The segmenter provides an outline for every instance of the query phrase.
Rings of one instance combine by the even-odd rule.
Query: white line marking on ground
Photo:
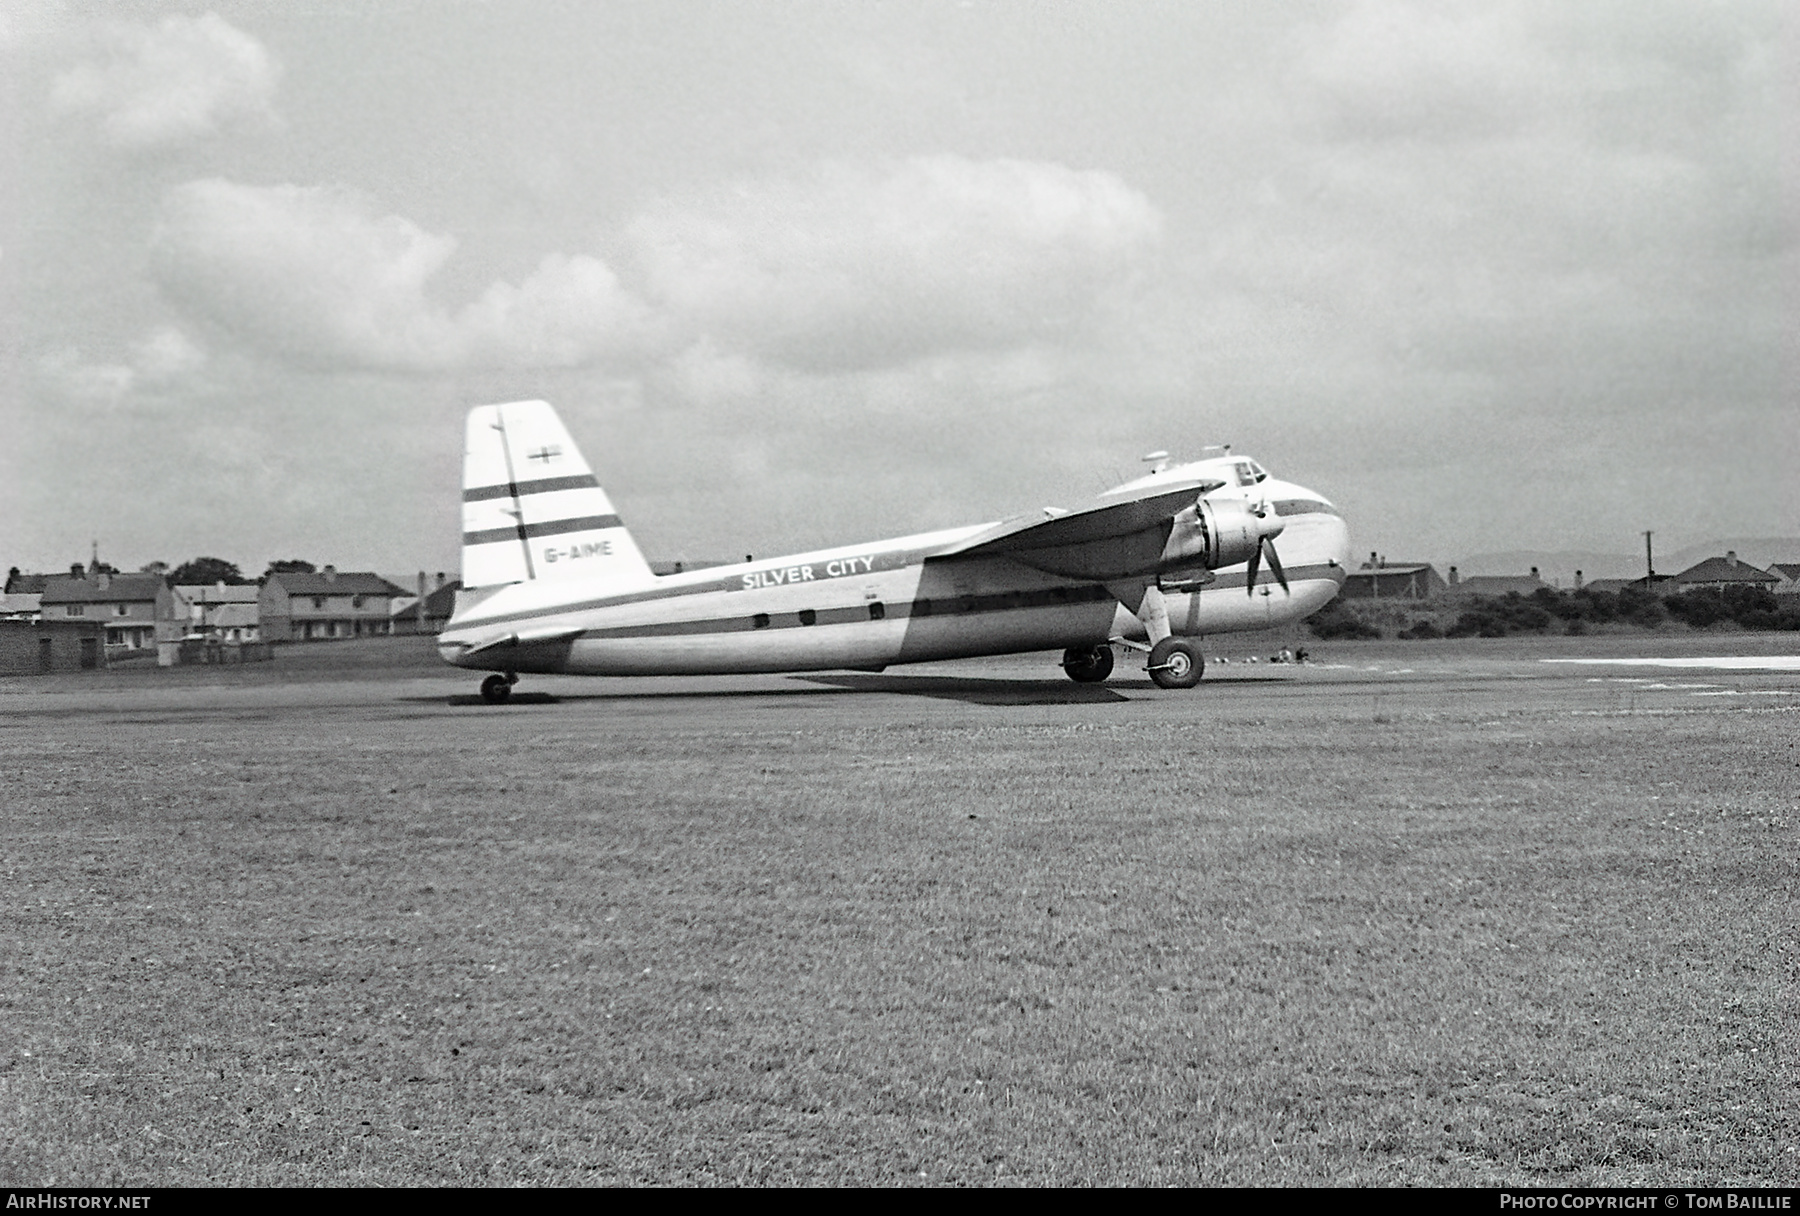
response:
[[[1731,656],[1683,658],[1613,658],[1539,659],[1543,663],[1654,666],[1681,668],[1698,668],[1728,670],[1755,670],[1800,671],[1800,655],[1754,656]]]

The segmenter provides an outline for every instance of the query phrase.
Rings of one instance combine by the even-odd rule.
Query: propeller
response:
[[[1263,537],[1249,558],[1246,588],[1247,595],[1253,595],[1261,559],[1266,555],[1270,570],[1286,594],[1291,594],[1289,582],[1271,538]]]
[[[1266,553],[1269,568],[1284,592],[1291,595],[1291,591],[1286,574],[1273,543],[1273,536],[1283,530],[1279,519],[1272,530],[1263,531],[1259,537],[1257,546],[1250,555],[1247,565],[1246,594],[1253,595],[1262,559]],[[1270,511],[1265,499],[1251,510],[1260,520],[1266,520]]]

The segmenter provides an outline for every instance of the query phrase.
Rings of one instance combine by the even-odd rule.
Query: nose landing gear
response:
[[[496,705],[505,704],[510,697],[513,685],[517,683],[518,677],[516,673],[497,673],[487,677],[480,686],[480,694],[487,703]]]

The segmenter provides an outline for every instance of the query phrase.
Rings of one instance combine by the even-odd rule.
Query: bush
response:
[[[1725,620],[1731,620],[1743,627],[1764,629],[1788,627],[1776,623],[1782,618],[1776,597],[1764,588],[1744,586],[1720,589],[1702,588],[1666,597],[1663,602],[1668,613],[1694,628],[1704,628]]]
[[[1789,607],[1768,611],[1751,610],[1738,617],[1738,623],[1745,628],[1773,630],[1800,631],[1800,608]]]
[[[1547,591],[1552,597],[1560,594],[1551,589],[1541,589],[1528,599],[1514,592],[1498,598],[1482,598],[1460,616],[1447,633],[1448,637],[1503,637],[1515,632],[1543,632],[1557,619],[1543,606],[1545,601],[1540,598]]]
[[[1307,623],[1314,636],[1323,639],[1379,639],[1382,635],[1379,630],[1365,622],[1340,600],[1335,601],[1309,619]]]
[[[1442,638],[1445,634],[1429,619],[1420,618],[1410,627],[1397,633],[1397,637],[1410,640]]]
[[[1667,597],[1663,602],[1669,614],[1693,628],[1704,628],[1723,620],[1730,619],[1731,615],[1722,597],[1707,592],[1697,591]]]

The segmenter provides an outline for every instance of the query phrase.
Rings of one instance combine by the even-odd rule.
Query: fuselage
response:
[[[1145,627],[1104,583],[1077,581],[1042,572],[1004,555],[942,558],[935,556],[991,526],[979,525],[656,577],[637,587],[584,591],[581,581],[527,581],[464,592],[438,646],[449,663],[482,670],[628,676],[870,669],[914,662],[1098,645],[1115,638],[1144,639]],[[1185,636],[1268,628],[1300,620],[1322,608],[1341,588],[1350,551],[1347,530],[1335,507],[1315,491],[1268,476],[1250,461],[1228,457],[1171,468],[1114,492],[1197,476],[1226,482],[1206,496],[1258,500],[1282,518],[1278,552],[1288,580],[1285,591],[1266,564],[1247,593],[1245,563],[1162,583],[1171,632]]]

